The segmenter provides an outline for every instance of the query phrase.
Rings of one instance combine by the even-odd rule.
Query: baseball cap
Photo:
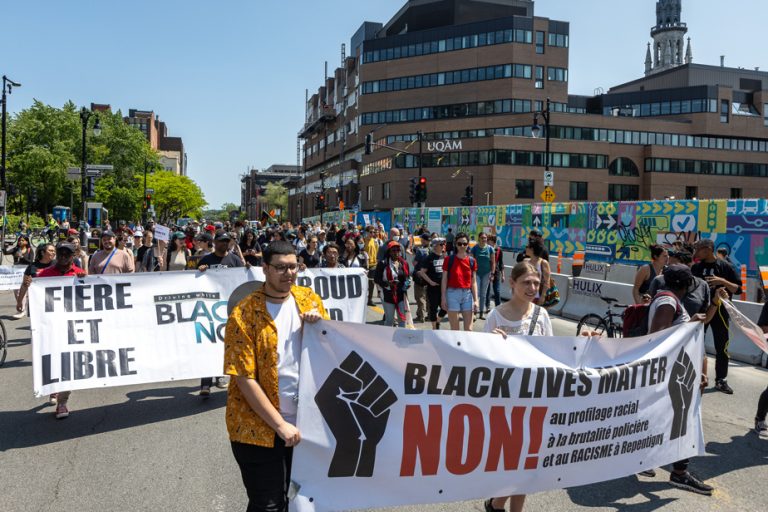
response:
[[[390,241],[387,245],[387,251],[389,251],[394,248],[397,248],[399,251],[401,248],[401,246],[399,242],[395,241]]]
[[[195,237],[196,240],[201,241],[209,242],[213,241],[213,236],[208,232],[202,232]]]
[[[430,239],[431,235],[429,232],[423,232],[421,236],[422,239]]]
[[[214,241],[227,241],[231,240],[231,237],[229,233],[225,231],[221,230],[222,231],[219,231],[215,234]]]
[[[116,236],[114,232],[110,230],[106,230],[101,233],[101,238],[108,237],[114,237]]]
[[[141,231],[135,231],[133,235],[134,238],[141,238],[143,236],[143,232]]]
[[[691,270],[687,265],[679,264],[674,264],[668,266],[663,272],[665,282],[668,287],[674,289],[679,288],[682,286],[686,286],[692,281],[693,277]]]
[[[204,229],[207,231],[211,232],[215,232],[216,231],[216,227],[212,225],[206,225]]]
[[[694,248],[697,249],[704,247],[707,247],[714,248],[714,241],[710,239],[700,239],[694,244]]]
[[[529,235],[530,236],[532,235],[541,237],[542,236],[543,236],[541,231],[535,228],[534,228],[530,230]]]
[[[431,240],[431,246],[442,245],[440,244],[445,244],[446,242],[445,238],[442,238],[438,237]]]
[[[57,244],[56,249],[58,251],[64,249],[64,250],[68,250],[73,253],[75,252],[76,248],[77,247],[73,244],[68,242],[61,242]]]

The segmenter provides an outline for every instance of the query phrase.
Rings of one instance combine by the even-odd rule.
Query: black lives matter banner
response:
[[[477,499],[576,486],[618,478],[705,452],[701,425],[699,382],[704,349],[702,324],[690,323],[642,338],[616,340],[561,337],[502,337],[493,334],[438,331],[413,331],[366,325],[365,333],[353,325],[325,321],[305,328],[298,420],[303,439],[294,453],[293,476],[298,492],[293,504],[301,512],[385,507]]]
[[[34,391],[38,396],[60,391],[169,381],[221,375],[223,366],[223,342],[230,296],[243,298],[264,276],[261,267],[246,269],[211,269],[205,272],[172,272],[35,279],[30,289],[30,305],[33,353]],[[364,323],[367,295],[367,279],[362,269],[311,269],[299,275],[296,283],[315,289],[332,319]]]

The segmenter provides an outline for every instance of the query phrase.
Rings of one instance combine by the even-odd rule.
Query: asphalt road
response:
[[[70,404],[72,413],[67,420],[54,420],[52,406],[33,396],[29,320],[7,320],[14,311],[10,292],[0,292],[0,315],[6,315],[5,323],[10,341],[8,359],[0,371],[0,463],[1,477],[0,510],[4,512],[29,511],[243,511],[247,502],[238,469],[231,455],[224,422],[225,390],[216,390],[207,401],[197,397],[198,382],[194,381],[73,392]],[[768,372],[762,369],[733,364],[729,380],[736,393],[731,397],[708,390],[704,399],[704,423],[708,456],[695,459],[691,469],[716,488],[715,496],[704,497],[669,487],[667,471],[658,471],[657,478],[631,477],[573,489],[548,492],[530,496],[526,510],[570,511],[577,510],[650,512],[655,511],[764,511],[768,498],[768,441],[750,432],[758,395],[768,383]],[[397,508],[400,512],[425,511],[482,511],[481,501]],[[555,334],[570,335],[576,330],[573,322],[555,318]],[[368,308],[368,322],[381,321],[379,308]]]

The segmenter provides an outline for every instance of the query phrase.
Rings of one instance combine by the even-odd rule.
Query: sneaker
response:
[[[716,380],[715,386],[714,386],[717,390],[729,395],[733,395],[733,391],[731,387],[730,387],[725,379],[718,379],[720,380]]]
[[[68,417],[69,416],[69,412],[66,403],[61,402],[63,403],[58,403],[56,408],[55,415],[56,419],[64,419]]]
[[[768,437],[768,423],[765,422],[767,421],[760,421],[756,419],[755,421],[755,425],[754,429],[757,434],[761,436],[761,437],[766,436]]]
[[[229,378],[227,377],[217,377],[216,380],[216,387],[222,389],[226,389],[228,386],[229,382]]]
[[[707,496],[712,495],[714,488],[704,483],[687,471],[683,475],[672,472],[670,475],[669,483],[673,486],[682,489]]]
[[[16,314],[12,315],[12,318],[15,319],[21,319],[25,317],[27,312],[23,311]]]
[[[506,510],[504,509],[496,509],[492,507],[492,498],[490,498],[484,501],[484,508],[485,512],[503,512]]]
[[[52,393],[49,398],[49,403],[52,405],[57,405],[57,393]]]
[[[656,472],[655,469],[649,469],[642,471],[637,475],[639,475],[647,477],[651,477],[651,478],[656,476]]]
[[[201,386],[200,392],[199,395],[203,397],[208,397],[210,394],[210,386]]]

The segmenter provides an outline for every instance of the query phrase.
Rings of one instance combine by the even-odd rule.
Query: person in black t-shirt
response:
[[[200,259],[197,267],[199,271],[204,271],[210,268],[216,269],[221,268],[228,268],[243,267],[244,265],[240,257],[228,250],[231,237],[228,232],[221,230],[216,233],[214,240],[214,252],[206,255]]]
[[[203,272],[210,268],[214,269],[243,267],[244,265],[240,257],[228,251],[231,238],[230,234],[223,230],[219,230],[214,237],[214,252],[205,255],[199,260],[197,269]],[[207,397],[210,395],[210,389],[213,383],[213,378],[201,378],[201,383],[200,396]],[[226,386],[224,377],[216,377],[216,383],[217,387],[224,388]]]
[[[694,246],[694,259],[699,261],[691,267],[693,275],[704,279],[709,285],[713,293],[720,288],[725,288],[729,297],[741,293],[742,282],[732,267],[727,262],[716,257],[713,239],[701,239]],[[716,354],[715,372],[716,376],[715,383],[715,389],[727,394],[734,394],[727,381],[729,358],[728,350],[729,340],[729,317],[724,307],[720,306],[717,312],[707,326],[712,329]]]
[[[259,243],[256,239],[254,232],[247,228],[242,235],[242,240],[240,243],[240,248],[246,262],[253,266],[261,266],[261,261],[262,249]]]
[[[427,309],[427,317],[432,324],[434,329],[439,329],[441,320],[442,321],[448,313],[441,308],[441,287],[443,272],[443,264],[445,260],[446,240],[443,238],[435,238],[431,240],[431,251],[428,255],[421,259],[415,271],[426,283]]]
[[[538,240],[542,242],[544,246],[544,251],[540,258],[546,261],[549,261],[548,242],[544,239],[542,234],[539,230],[534,228],[529,232],[528,239],[529,244],[534,241]],[[516,262],[519,263],[526,259],[526,251],[524,250],[518,254],[516,258]]]

